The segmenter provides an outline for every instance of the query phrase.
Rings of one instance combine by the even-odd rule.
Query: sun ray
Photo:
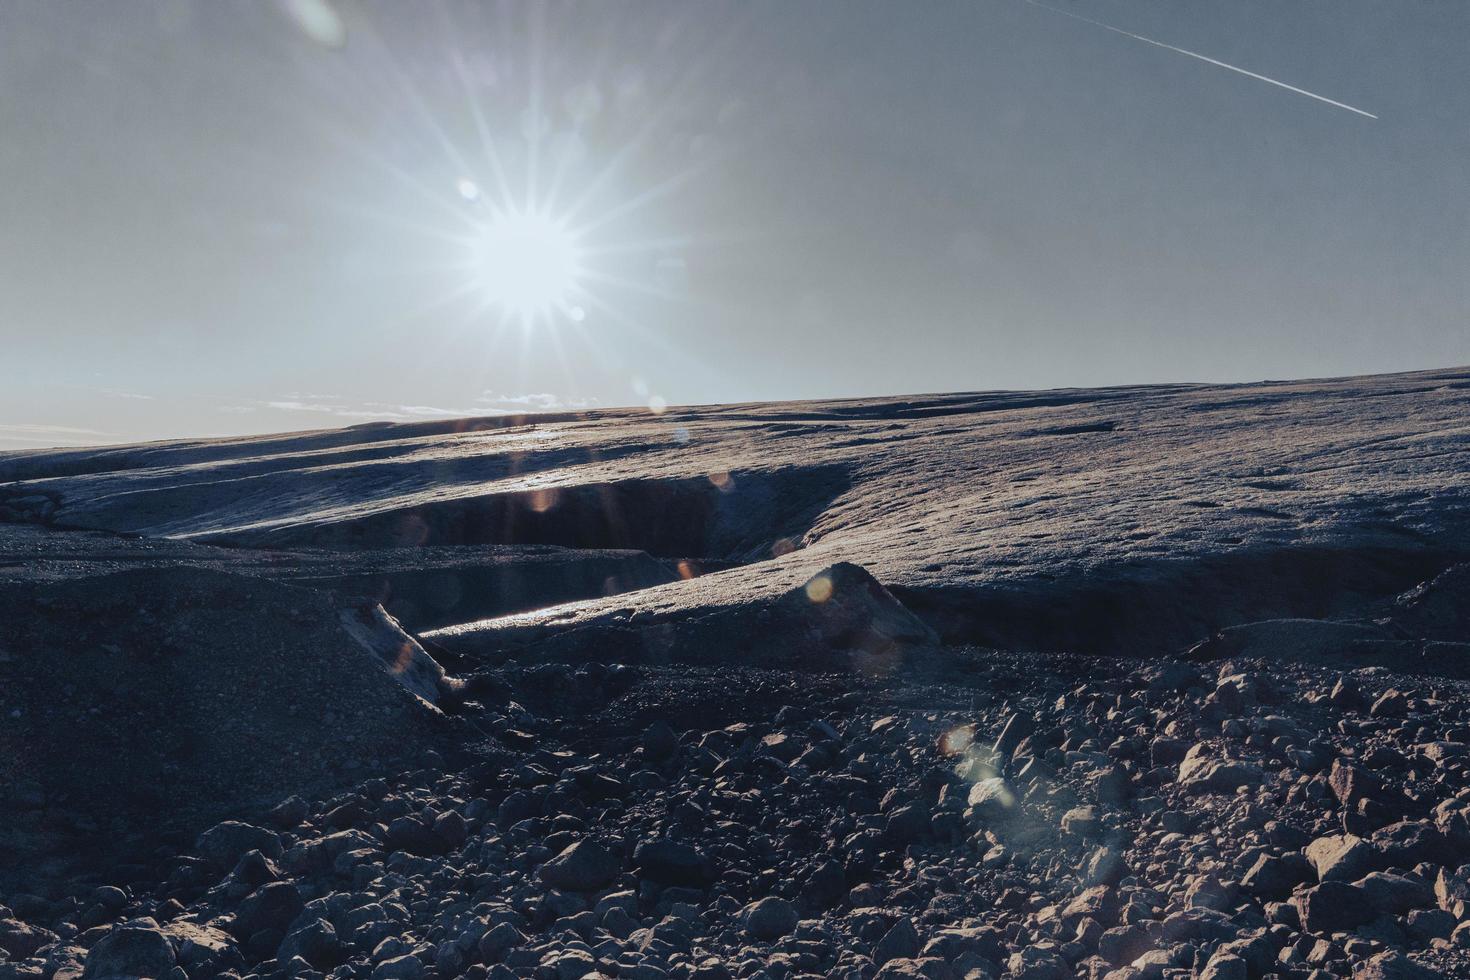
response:
[[[451,62],[458,80],[465,90],[466,101],[484,155],[496,184],[499,199],[508,200],[512,198],[511,186],[484,114],[475,95],[462,55],[457,48],[452,51]]]
[[[573,382],[574,362],[617,372],[636,370],[619,351],[628,345],[678,355],[678,335],[644,315],[629,315],[644,296],[672,305],[689,302],[682,290],[662,280],[664,257],[683,258],[705,238],[664,234],[628,235],[629,230],[657,231],[641,218],[712,166],[709,153],[623,188],[679,118],[679,101],[666,96],[639,103],[636,123],[614,142],[598,146],[598,111],[583,114],[557,85],[611,85],[617,64],[574,79],[558,78],[561,68],[547,61],[545,38],[549,14],[539,6],[516,12],[501,8],[487,21],[435,3],[436,27],[457,40],[493,24],[497,32],[519,31],[526,40],[518,58],[482,61],[462,43],[448,43],[440,80],[409,75],[402,51],[388,51],[389,38],[372,31],[367,43],[384,70],[378,94],[400,106],[408,137],[430,152],[410,171],[388,147],[357,144],[337,119],[326,130],[367,166],[388,174],[416,199],[433,204],[412,221],[390,203],[336,201],[343,210],[433,243],[395,270],[448,279],[429,301],[393,319],[401,324],[435,319],[436,329],[422,332],[412,351],[421,368],[468,357],[471,372],[531,374],[533,365]],[[657,87],[678,92],[678,81],[711,72],[712,59],[692,56]],[[431,111],[434,84],[444,85],[454,112],[448,116]]]
[[[418,118],[453,165],[462,172],[469,170],[469,164],[428,106],[411,79],[401,66],[388,45],[374,32],[374,38],[381,53],[383,62],[387,65],[400,92],[413,109]]]
[[[421,179],[395,164],[360,140],[349,135],[345,127],[333,126],[328,132],[338,140],[340,145],[394,179],[397,183],[416,194],[459,223],[472,227],[474,222],[462,209],[454,206],[447,196],[426,185]]]

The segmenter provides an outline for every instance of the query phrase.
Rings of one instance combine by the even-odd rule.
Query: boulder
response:
[[[1081,837],[1089,837],[1097,833],[1101,825],[1100,819],[1096,807],[1090,806],[1072,808],[1063,815],[1061,823],[1061,829],[1064,834]]]
[[[910,918],[902,915],[873,948],[872,958],[875,963],[882,965],[896,959],[911,959],[917,957],[920,951],[920,938]]]
[[[711,884],[715,877],[715,872],[709,859],[704,852],[688,844],[665,839],[639,842],[633,853],[633,865],[638,876],[663,884],[701,888]]]
[[[319,969],[330,970],[342,959],[342,948],[335,929],[329,920],[316,918],[296,928],[287,935],[276,952],[276,961],[284,963],[296,956]]]
[[[29,957],[38,949],[58,940],[59,936],[49,930],[12,918],[0,918],[0,949],[14,959],[23,959]]]
[[[1470,916],[1470,864],[1466,864],[1453,871],[1443,867],[1438,871],[1434,887],[1435,898],[1439,908],[1455,916],[1457,920],[1463,920]]]
[[[768,896],[747,906],[742,913],[745,929],[754,938],[767,941],[777,939],[790,933],[795,929],[798,921],[798,914],[794,906],[785,900],[774,896]]]
[[[218,824],[202,833],[196,841],[196,848],[202,858],[220,867],[234,866],[245,853],[258,850],[268,860],[280,859],[283,851],[279,836],[274,832],[242,822],[230,820]]]
[[[1247,961],[1240,956],[1218,953],[1211,957],[1199,975],[1199,980],[1248,980],[1249,972]]]
[[[1296,895],[1293,900],[1305,931],[1322,934],[1349,930],[1372,920],[1378,913],[1367,902],[1361,888],[1343,881],[1329,880]]]
[[[787,620],[817,646],[850,651],[859,670],[886,672],[906,648],[938,645],[939,638],[931,628],[903,605],[863,567],[852,563],[840,562],[824,568],[775,603],[771,620]]]
[[[1262,769],[1254,763],[1215,756],[1207,744],[1201,743],[1193,747],[1179,765],[1178,781],[1182,786],[1200,791],[1230,793],[1239,788],[1257,785],[1262,781],[1264,774]]]
[[[597,842],[584,840],[570,845],[542,866],[539,873],[542,882],[549,887],[578,892],[594,891],[609,885],[621,871],[621,862],[606,848]]]
[[[1375,853],[1370,845],[1362,839],[1352,835],[1331,835],[1311,841],[1306,847],[1305,857],[1315,870],[1318,881],[1352,881],[1362,876],[1372,865]]]
[[[1399,916],[1414,909],[1427,907],[1435,904],[1435,893],[1431,887],[1419,880],[1385,872],[1371,872],[1355,883],[1362,897],[1373,910],[1381,914]]]
[[[1380,800],[1385,791],[1381,780],[1360,766],[1338,759],[1333,762],[1328,775],[1328,786],[1343,807],[1355,807],[1360,799]]]
[[[1242,879],[1242,886],[1247,893],[1266,900],[1279,900],[1289,896],[1296,886],[1314,880],[1317,873],[1308,858],[1296,851],[1280,856],[1264,854],[1258,858]]]
[[[996,776],[980,780],[970,788],[967,799],[967,811],[972,818],[985,822],[993,822],[1008,817],[1018,802],[1018,797],[1015,791],[1003,777]]]
[[[238,939],[247,940],[258,933],[267,932],[276,932],[278,937],[302,910],[304,904],[299,888],[292,882],[272,882],[259,888],[243,900],[236,912],[231,931]]]
[[[1418,964],[1403,952],[1395,950],[1389,950],[1372,956],[1354,970],[1354,980],[1441,980],[1445,975],[1439,971]]]
[[[142,919],[112,928],[93,945],[87,955],[83,977],[87,979],[121,977],[161,978],[174,968],[177,960],[173,945],[152,919]]]

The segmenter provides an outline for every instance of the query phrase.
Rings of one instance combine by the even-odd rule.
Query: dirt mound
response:
[[[1393,620],[1400,628],[1432,640],[1456,642],[1470,641],[1470,563],[1462,563],[1449,568],[1439,575],[1400,596],[1395,604]]]
[[[426,642],[452,656],[457,664],[491,663],[506,659],[569,662],[621,660],[630,663],[721,663],[812,671],[890,672],[912,654],[937,645],[938,636],[861,566],[841,561],[823,569],[772,601],[736,601],[693,614],[677,609],[667,616],[638,614],[631,617],[614,614],[562,623],[554,609],[524,625],[516,616],[427,632]]]
[[[430,703],[443,672],[379,610],[345,611],[324,594],[221,572],[182,568],[139,570],[62,582],[10,587],[0,593],[0,621],[7,625],[0,647],[0,804],[7,817],[0,848],[72,848],[83,838],[103,848],[141,827],[177,823],[182,829],[279,799],[285,793],[324,788],[415,756],[429,748],[448,723]]]

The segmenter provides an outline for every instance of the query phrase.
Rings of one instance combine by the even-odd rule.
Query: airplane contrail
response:
[[[1307,97],[1334,107],[1376,120],[1378,116],[1366,111],[1266,76],[1223,62],[1205,55],[1130,32],[1091,18],[1035,0],[1024,0],[1028,4],[1085,22],[1132,39],[1188,56]]]

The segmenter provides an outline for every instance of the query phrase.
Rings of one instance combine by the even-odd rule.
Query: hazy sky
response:
[[[1262,75],[1378,116],[1374,119],[1021,0],[838,2],[336,3],[277,3],[6,0],[0,21],[0,446],[20,447],[266,431],[558,405],[715,402],[956,390],[1334,375],[1470,363],[1470,4],[1397,0],[1050,0],[1075,14]],[[528,326],[488,295],[478,238],[497,204],[527,207],[579,231],[576,296]]]

